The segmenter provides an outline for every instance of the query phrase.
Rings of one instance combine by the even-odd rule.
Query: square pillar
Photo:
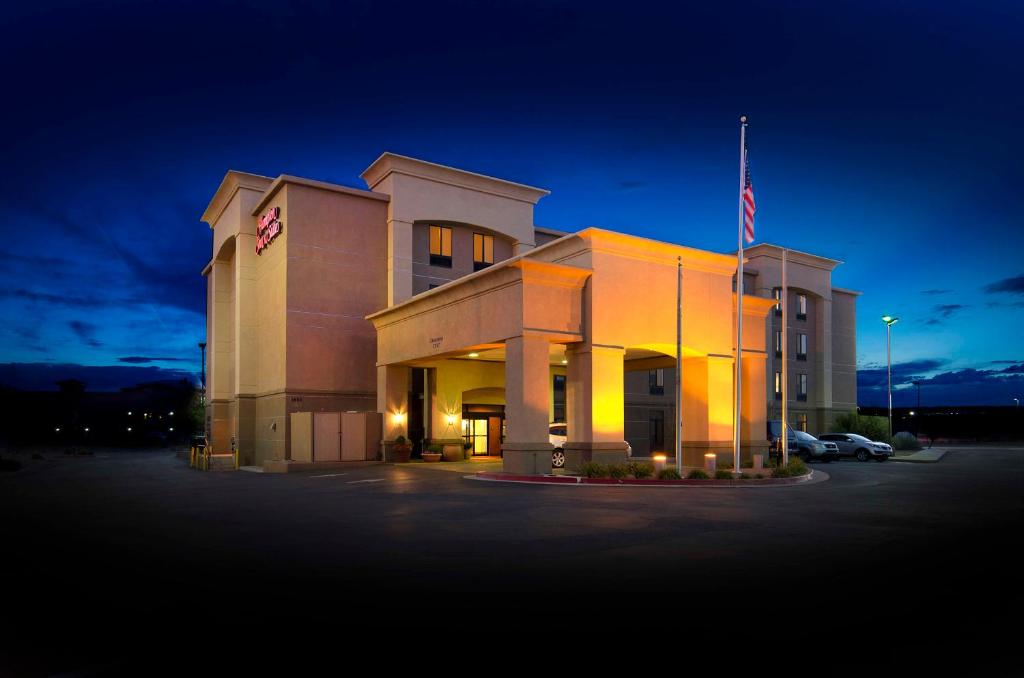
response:
[[[408,417],[409,413],[408,400],[410,373],[410,367],[398,365],[377,366],[377,409],[383,416],[382,444],[383,448],[382,456],[385,461],[390,461],[390,446],[399,435],[408,438]]]
[[[584,462],[621,463],[627,459],[624,435],[624,348],[618,347],[581,345],[567,349],[567,442],[565,446],[567,468],[574,469]]]
[[[502,446],[504,470],[511,473],[528,474],[539,474],[550,473],[552,449],[548,436],[548,392],[551,387],[549,380],[549,343],[545,337],[526,335],[506,340],[505,372],[506,406],[505,410],[507,430],[506,438]]]
[[[413,227],[412,223],[389,218],[388,227],[388,255],[387,259],[388,305],[392,306],[407,300],[413,296],[412,291]]]

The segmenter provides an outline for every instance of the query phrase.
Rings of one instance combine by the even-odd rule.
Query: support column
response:
[[[408,437],[408,398],[410,375],[410,367],[398,365],[377,366],[377,409],[382,415],[383,420],[382,443],[382,457],[384,461],[391,461],[391,447],[398,436]]]
[[[393,306],[409,299],[413,296],[412,291],[413,226],[411,223],[389,218],[388,227],[388,258],[387,263],[388,305]]]
[[[567,441],[565,448],[567,468],[574,469],[584,462],[621,463],[627,459],[624,431],[624,347],[581,345],[583,344],[567,349]]]
[[[539,474],[550,473],[552,448],[548,436],[548,391],[551,387],[549,380],[549,342],[542,336],[526,335],[507,339],[505,368],[506,382],[506,417],[507,433],[503,446],[503,467],[506,472],[525,474]]]

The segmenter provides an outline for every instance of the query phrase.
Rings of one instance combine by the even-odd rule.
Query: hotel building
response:
[[[708,450],[729,455],[732,445],[736,257],[594,228],[568,234],[534,226],[533,211],[545,190],[385,152],[364,171],[365,190],[283,175],[273,178],[232,171],[225,176],[202,218],[213,230],[213,257],[204,270],[208,285],[207,429],[214,452],[238,448],[243,465],[291,459],[293,413],[375,411],[381,414],[383,458],[398,435],[418,443],[471,443],[473,454],[503,456],[506,470],[544,473],[551,468],[550,422],[566,421],[568,461],[625,459],[627,439],[638,456],[673,446],[677,263],[683,265],[682,440],[686,462],[697,463]],[[831,269],[839,262],[793,253],[788,271],[793,294],[806,296],[806,311],[791,326],[805,329],[807,365],[802,411],[812,429],[854,402],[853,294],[830,288]],[[744,455],[766,449],[766,421],[774,410],[772,339],[776,248],[761,245],[748,251],[750,273],[744,302],[742,447]]]

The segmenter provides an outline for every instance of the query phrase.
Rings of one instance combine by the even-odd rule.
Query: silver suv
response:
[[[873,441],[861,435],[850,433],[829,433],[818,436],[818,440],[834,442],[838,447],[840,456],[852,456],[863,462],[873,459],[882,463],[893,454],[892,447],[885,443]]]

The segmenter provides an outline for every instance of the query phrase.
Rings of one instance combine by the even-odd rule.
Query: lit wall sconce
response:
[[[446,417],[446,422],[449,426],[453,426],[456,422],[456,418],[454,414],[447,414]]]
[[[404,424],[406,417],[404,413],[396,412],[392,414],[392,421],[394,426],[400,426]]]
[[[468,354],[468,357],[472,358],[476,358],[479,357],[479,353],[475,352],[472,352]]]

